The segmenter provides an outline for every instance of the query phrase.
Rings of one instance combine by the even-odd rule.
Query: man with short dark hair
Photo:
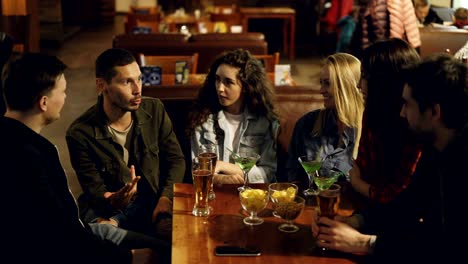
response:
[[[171,121],[159,99],[142,96],[142,75],[140,68],[132,54],[126,50],[111,48],[100,54],[96,61],[96,83],[99,93],[97,102],[70,125],[66,137],[72,165],[76,172],[83,191],[79,199],[80,211],[83,220],[90,222],[109,223],[113,225],[170,241],[171,237],[173,183],[182,181],[185,171],[185,160],[173,129]]]
[[[75,201],[68,187],[67,178],[61,165],[57,148],[45,138],[40,135],[41,129],[59,119],[66,96],[66,81],[64,73],[66,67],[57,57],[35,53],[29,53],[9,62],[6,66],[4,78],[4,96],[7,110],[4,116],[0,117],[0,168],[5,188],[0,193],[3,204],[2,234],[4,258],[13,259],[17,263],[131,263],[132,256],[130,251],[119,247],[113,242],[100,238],[92,233],[90,227],[80,221]],[[98,227],[103,233],[115,228],[108,225],[102,225]],[[113,234],[122,237],[126,234],[118,231]]]

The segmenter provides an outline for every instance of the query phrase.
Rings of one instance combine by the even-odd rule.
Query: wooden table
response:
[[[242,26],[246,32],[248,29],[248,25],[249,19],[283,19],[283,53],[288,53],[290,61],[295,59],[295,10],[291,8],[281,7],[241,7],[240,10],[242,22]],[[289,34],[289,43],[287,42],[288,36]]]
[[[247,263],[289,264],[302,263],[355,263],[361,260],[362,256],[333,252],[322,253],[315,248],[315,242],[310,229],[312,206],[307,206],[295,222],[301,229],[295,233],[282,233],[277,228],[282,220],[273,216],[269,205],[258,215],[266,221],[262,224],[257,226],[247,226],[242,221],[246,214],[241,208],[237,189],[238,185],[231,185],[215,186],[216,199],[209,204],[214,209],[209,217],[196,217],[191,214],[194,201],[193,188],[191,184],[182,184],[176,183],[174,187],[172,260],[173,264],[226,263]],[[234,245],[246,247],[255,247],[261,249],[261,256],[255,257],[219,257],[214,255],[214,248],[219,245]],[[340,213],[349,214],[350,210],[342,209]]]

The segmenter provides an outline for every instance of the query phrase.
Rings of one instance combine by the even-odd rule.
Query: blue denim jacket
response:
[[[350,128],[345,128],[342,135],[342,145],[338,146],[339,140],[337,121],[333,110],[326,109],[313,111],[308,113],[299,119],[296,123],[288,150],[288,159],[286,165],[286,169],[289,181],[299,181],[305,184],[308,180],[307,175],[298,160],[298,157],[305,155],[313,155],[320,152],[321,159],[327,157],[326,161],[322,166],[336,169],[347,175],[352,167],[352,158],[355,141],[356,129]]]
[[[279,120],[270,121],[266,117],[256,115],[246,110],[244,112],[244,118],[241,123],[239,145],[233,148],[240,150],[253,150],[261,156],[256,165],[249,173],[249,181],[252,183],[267,183],[276,181],[276,169],[277,165],[276,154],[277,145],[276,142],[279,125]],[[210,143],[216,144],[218,149],[218,160],[234,163],[230,155],[230,151],[225,148],[226,142],[226,138],[223,134],[217,141],[214,123],[216,116],[211,113],[206,122],[196,128],[192,136],[191,143],[192,157],[195,157],[200,145]],[[227,130],[227,121],[224,112],[220,111],[217,115],[218,123],[221,130],[226,134],[232,132]]]

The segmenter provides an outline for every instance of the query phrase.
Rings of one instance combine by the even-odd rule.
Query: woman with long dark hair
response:
[[[245,50],[239,49],[223,53],[214,61],[210,68],[203,86],[199,92],[194,108],[189,117],[188,132],[191,138],[192,156],[196,156],[200,145],[209,143],[217,145],[218,151],[218,159],[215,170],[214,183],[244,183],[243,173],[239,166],[235,165],[231,156],[232,151],[236,152],[246,150],[253,151],[259,154],[260,158],[248,174],[249,182],[271,182],[276,181],[276,140],[279,127],[278,116],[275,109],[275,98],[272,85],[268,80],[261,62]]]

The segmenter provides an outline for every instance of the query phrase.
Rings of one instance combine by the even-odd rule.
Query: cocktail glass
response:
[[[273,201],[278,216],[287,222],[278,226],[278,229],[283,232],[290,233],[297,232],[300,228],[294,224],[294,220],[300,215],[304,208],[305,202],[304,198],[295,195],[294,199],[288,200],[290,199],[276,199]]]
[[[316,171],[313,175],[313,179],[317,187],[319,192],[325,190],[329,189],[331,185],[335,183],[341,175],[345,175],[342,172],[337,170],[333,168],[329,168],[322,166],[321,168]]]
[[[207,159],[211,160],[212,164],[212,174],[214,175],[217,160],[218,156],[217,145],[212,143],[209,143],[205,144],[201,144],[199,148],[198,154],[198,158],[201,160],[207,160]],[[216,196],[214,190],[213,185],[213,181],[212,181],[209,192],[208,197],[209,200],[214,200]]]
[[[243,172],[244,176],[244,185],[239,187],[238,190],[241,191],[249,188],[248,185],[248,174],[251,169],[256,163],[260,157],[260,155],[254,152],[250,151],[242,151],[240,152],[234,152],[232,153],[232,157],[236,164],[240,167]]]
[[[277,213],[275,207],[279,200],[280,201],[290,201],[294,199],[297,194],[298,190],[298,186],[296,184],[290,183],[272,183],[270,184],[269,185],[269,192],[270,200],[272,201],[273,205],[273,212],[272,214],[276,217],[280,217]]]
[[[308,196],[317,195],[319,191],[318,189],[314,188],[314,177],[316,173],[320,168],[322,166],[322,162],[323,162],[319,155],[313,156],[315,155],[306,155],[304,156],[299,156],[298,160],[308,176],[308,179],[309,185],[307,189],[303,191],[304,196]]]
[[[258,225],[263,223],[264,221],[263,219],[258,217],[257,214],[266,207],[269,197],[267,190],[259,189],[244,189],[239,192],[240,201],[243,208],[246,211],[251,215],[244,218],[243,221],[246,225]]]

